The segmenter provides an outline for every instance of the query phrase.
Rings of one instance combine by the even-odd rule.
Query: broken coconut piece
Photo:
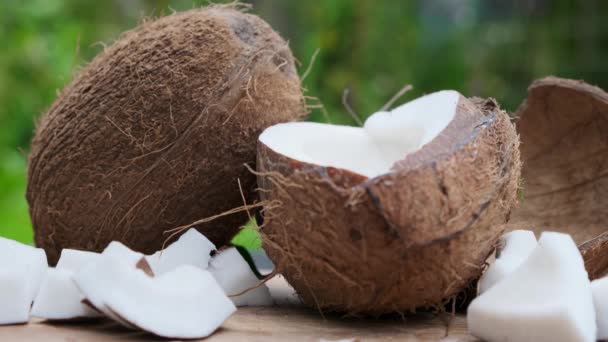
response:
[[[278,124],[267,129],[259,136],[257,168],[260,196],[266,202],[263,235],[269,257],[307,304],[318,309],[371,314],[409,310],[422,306],[434,305],[457,294],[481,274],[482,265],[494,246],[516,198],[520,167],[517,135],[508,115],[492,100],[468,99],[455,91],[439,91],[419,98],[387,112],[379,112],[368,118],[363,128],[304,122]]]
[[[20,243],[16,241],[4,238],[0,238],[0,260],[2,260],[12,268],[16,268],[23,269],[26,275],[27,279],[23,285],[27,293],[30,306],[39,291],[42,280],[48,267],[46,255],[44,250]],[[1,301],[0,306],[2,306]]]
[[[608,130],[608,92],[579,80],[547,77],[533,82],[528,89],[528,96],[518,109],[516,126],[522,142],[521,147],[524,202],[513,210],[510,224],[513,228],[532,227],[538,232],[548,229],[570,233],[578,245],[605,232],[608,219],[608,197],[604,194],[608,185],[608,153],[608,140],[605,135]],[[593,244],[602,251],[583,254],[592,280],[601,276],[608,270],[608,244]]]
[[[61,255],[56,267],[48,269],[32,308],[32,316],[52,320],[68,320],[86,318],[92,318],[101,316],[100,312],[83,303],[84,297],[76,286],[73,280],[74,271],[76,272],[86,265],[97,260],[101,254],[85,251],[65,249],[61,251]]]
[[[110,257],[97,262],[94,269],[87,267],[86,272],[79,272],[76,277],[77,285],[96,306],[102,307],[121,323],[167,338],[203,338],[215,331],[236,309],[217,282],[209,272],[190,265],[181,266],[174,270],[153,278],[147,275],[142,271],[122,262],[118,259]]]
[[[186,265],[191,265],[203,269],[207,269],[212,252],[216,249],[215,245],[196,229],[192,228],[179,237],[179,239],[164,249],[146,257],[147,262],[155,275],[159,275],[173,270],[179,266]]]
[[[46,276],[42,284],[41,288],[32,308],[32,316],[52,320],[67,320],[97,317],[102,316],[99,312],[86,305],[82,302],[84,298],[80,291],[75,284],[73,280],[74,272],[66,269],[52,268],[47,271]]]
[[[60,254],[60,258],[56,266],[57,269],[62,269],[71,271],[76,272],[87,264],[92,262],[96,260],[100,257],[100,254],[94,252],[78,250],[70,249],[63,249]]]
[[[116,285],[111,276],[101,273],[105,270],[116,267],[126,272],[141,272],[148,276],[153,275],[149,269],[143,254],[133,251],[123,244],[114,240],[106,248],[96,260],[87,264],[74,273],[73,279],[76,285],[85,298],[84,304],[89,306],[116,321],[129,328],[135,328],[130,323],[123,320],[106,307],[103,301],[103,297],[99,295],[97,288],[101,288],[107,291],[112,292]]]
[[[269,290],[255,275],[248,264],[235,247],[231,247],[219,252],[212,258],[208,269],[217,281],[236,306],[268,306],[273,304]],[[251,290],[238,296],[233,296],[250,289]]]
[[[538,242],[538,246],[530,255],[521,266],[474,300],[468,308],[467,317],[468,329],[474,336],[491,341],[596,341],[595,314],[590,283],[585,269],[583,260],[574,242],[570,236],[562,233],[544,232]]]
[[[598,340],[604,340],[608,339],[608,277],[605,277],[591,282],[591,287],[593,295],[594,304],[596,315],[596,321],[598,330],[597,337]]]
[[[518,267],[532,252],[537,246],[537,240],[533,232],[528,230],[516,230],[506,234],[501,237],[496,253],[496,261],[490,265],[479,280],[479,294],[483,293]]]
[[[29,271],[19,265],[12,265],[10,266],[5,266],[0,269],[0,325],[26,323],[29,319],[31,304],[32,303],[28,285],[31,280],[31,275]]]

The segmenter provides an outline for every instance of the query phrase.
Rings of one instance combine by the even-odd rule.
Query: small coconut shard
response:
[[[232,247],[219,252],[212,258],[208,269],[220,285],[236,306],[266,306],[273,305],[274,303],[269,291],[268,287],[259,280],[251,269],[249,265],[236,248]]]
[[[0,271],[0,325],[19,324],[29,322],[30,311],[32,300],[31,296],[28,290],[30,277],[27,270],[16,265],[11,267],[4,267]]]
[[[146,277],[152,277],[150,266],[142,267],[142,260],[145,261],[143,254],[133,251],[119,242],[111,242],[104,250],[99,257],[83,266],[73,276],[73,280],[75,284],[84,298],[82,303],[116,321],[128,328],[135,328],[132,324],[123,320],[105,306],[104,298],[116,288],[117,284],[112,277],[119,273],[140,273]]]
[[[479,294],[483,293],[500,281],[522,264],[537,246],[537,241],[533,231],[526,230],[515,230],[502,236],[499,242],[496,253],[496,259],[483,274],[479,281]]]
[[[84,297],[79,290],[73,280],[74,274],[87,265],[96,262],[101,256],[101,254],[85,251],[64,249],[55,268],[51,268],[47,271],[39,291],[32,307],[32,316],[49,320],[63,321],[88,319],[100,317],[102,315],[89,305],[83,303]]]
[[[454,91],[441,91],[407,103],[388,113],[380,112],[371,116],[362,128],[306,123],[279,124],[265,130],[259,139],[257,171],[260,196],[269,203],[264,209],[264,226],[261,232],[269,256],[307,304],[319,309],[355,313],[379,314],[412,310],[418,307],[434,305],[457,294],[481,274],[483,263],[490,253],[515,202],[520,173],[519,140],[507,114],[492,100],[468,99]]]
[[[16,268],[24,271],[27,278],[24,284],[29,303],[28,306],[29,307],[38,293],[48,267],[47,259],[44,250],[27,245],[8,239],[0,237],[0,259],[6,262],[9,269]]]
[[[164,249],[146,257],[145,258],[151,269],[154,274],[159,275],[171,271],[180,266],[185,265],[191,265],[203,269],[207,269],[212,252],[216,249],[215,245],[195,229],[192,228],[179,237],[179,239]]]
[[[523,202],[513,213],[512,221],[515,225],[519,224],[532,227],[538,232],[549,229],[562,231],[571,234],[575,241],[580,244],[605,232],[608,219],[608,155],[608,94],[601,89],[580,81],[550,77],[535,81],[529,88],[527,98],[517,111],[517,129],[522,141],[521,145],[523,188]]]
[[[29,159],[27,196],[37,245],[46,249],[52,265],[58,260],[61,249],[69,248],[100,251],[111,241],[117,240],[140,252],[152,253],[160,249],[166,237],[162,232],[241,206],[243,202],[237,180],[241,182],[247,202],[253,199],[255,178],[244,165],[255,163],[257,137],[263,129],[274,124],[302,118],[306,113],[299,80],[288,44],[260,17],[242,12],[237,4],[211,6],[174,14],[146,22],[124,34],[89,63],[63,91],[38,124]],[[247,219],[245,212],[219,218],[198,228],[217,246],[225,245]]]
[[[32,307],[32,316],[50,320],[58,320],[62,321],[69,320],[76,320],[100,317],[100,313],[82,302],[84,298],[80,291],[73,280],[74,272],[68,269],[52,268],[48,271]]]
[[[96,261],[100,257],[99,253],[78,250],[68,249],[62,249],[59,260],[56,266],[57,269],[62,269],[71,271],[76,272],[89,263]]]
[[[109,316],[127,327],[139,329],[167,338],[187,339],[204,338],[213,333],[236,309],[232,302],[224,293],[222,289],[209,272],[190,265],[181,266],[158,277],[150,277],[140,270],[131,267],[113,258],[106,258],[103,263],[96,264],[96,273],[80,273],[75,281],[89,299],[94,298],[97,307],[101,306]],[[112,287],[105,287],[111,281]]]
[[[487,341],[590,341],[596,341],[595,312],[590,282],[580,254],[572,238],[566,234],[556,233],[544,233],[538,241],[538,246],[522,265],[471,303],[467,313],[467,325],[470,332],[475,336]]]

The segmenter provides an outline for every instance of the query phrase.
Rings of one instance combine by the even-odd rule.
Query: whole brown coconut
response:
[[[608,228],[608,94],[601,89],[577,80],[548,77],[536,81],[528,88],[528,96],[517,112],[517,129],[521,137],[522,170],[524,198],[521,205],[514,211],[511,227],[533,229],[538,233],[545,230],[555,230],[570,233],[579,244],[606,232]],[[608,236],[603,236],[581,245],[589,274],[592,279],[600,276],[608,270]]]
[[[262,197],[266,202],[262,232],[266,250],[271,258],[307,304],[320,310],[373,315],[391,312],[403,312],[437,304],[457,294],[481,274],[484,262],[493,249],[516,198],[520,169],[518,136],[507,114],[499,109],[493,100],[468,100],[460,94],[453,118],[434,138],[420,148],[402,157],[387,172],[374,176],[368,176],[342,168],[312,163],[283,154],[280,140],[271,143],[270,137],[282,127],[304,124],[284,124],[271,127],[261,135],[258,145],[258,181]],[[335,145],[346,140],[346,132],[343,139],[338,133],[333,136]],[[328,150],[331,144],[321,144]],[[354,155],[364,153],[356,150]]]
[[[286,43],[269,25],[256,16],[244,13],[233,5],[208,7],[175,14],[144,23],[123,35],[93,60],[61,93],[39,124],[32,145],[29,164],[27,196],[37,244],[45,249],[51,262],[55,263],[62,248],[74,248],[99,251],[111,241],[118,240],[139,251],[148,253],[159,249],[167,236],[162,232],[174,227],[188,224],[200,218],[215,215],[243,204],[237,180],[241,181],[247,199],[252,199],[255,177],[248,172],[244,163],[255,163],[256,139],[264,128],[276,123],[298,119],[306,113],[291,51]],[[197,228],[219,246],[228,242],[246,220],[244,213],[225,217]]]

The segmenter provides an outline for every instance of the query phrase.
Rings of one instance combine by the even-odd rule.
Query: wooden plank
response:
[[[219,330],[205,341],[218,342],[236,341],[269,342],[290,341],[288,342],[351,339],[358,341],[384,341],[388,340],[403,341],[476,341],[466,330],[466,320],[464,316],[421,314],[414,316],[371,319],[346,318],[336,315],[327,315],[323,317],[316,311],[303,307],[293,289],[280,274],[266,283],[274,299],[278,306],[268,307],[239,308],[237,312],[227,320]],[[124,328],[108,320],[76,324],[77,323],[50,324],[37,320],[26,325],[0,326],[0,341],[49,341],[53,342],[92,341],[96,342],[115,341],[160,341],[152,335]]]
[[[336,316],[326,316],[324,320],[317,312],[305,308],[292,306],[280,307],[240,308],[216,333],[206,340],[212,342],[237,341],[311,341],[349,339],[360,341],[383,341],[387,340],[410,341],[476,341],[467,332],[464,317],[445,315],[441,317],[430,315],[420,315],[409,317],[377,320],[347,319]],[[0,341],[93,341],[97,342],[122,340],[127,341],[138,341],[157,340],[153,336],[124,329],[109,321],[75,324],[50,324],[38,321],[31,324],[0,327]]]

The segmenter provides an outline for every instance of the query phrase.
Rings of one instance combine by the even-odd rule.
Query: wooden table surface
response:
[[[326,315],[324,319],[317,311],[305,308],[295,302],[293,295],[280,278],[268,284],[274,297],[281,305],[270,307],[259,307],[239,308],[237,312],[226,321],[220,329],[205,341],[217,342],[228,341],[319,341],[323,340],[332,341],[340,340],[371,341],[477,341],[466,331],[466,320],[464,316],[445,314],[439,316],[429,314],[404,317],[396,317],[378,320],[368,319],[343,318],[335,315]],[[105,320],[86,323],[68,323],[58,324],[34,320],[25,325],[0,326],[0,341],[59,341],[64,342],[87,341],[159,341],[163,340],[145,333],[132,331],[121,327],[110,321]]]
[[[380,320],[344,319],[332,316],[324,319],[316,312],[300,307],[284,307],[240,308],[216,333],[206,340],[211,342],[234,341],[310,341],[350,339],[357,341],[476,341],[466,331],[464,316],[424,316],[408,317],[404,320],[399,318]],[[92,323],[49,324],[39,321],[33,321],[26,325],[17,325],[0,327],[0,341],[60,341],[64,342],[81,341],[140,341],[161,340],[147,334],[128,330],[108,321]]]

